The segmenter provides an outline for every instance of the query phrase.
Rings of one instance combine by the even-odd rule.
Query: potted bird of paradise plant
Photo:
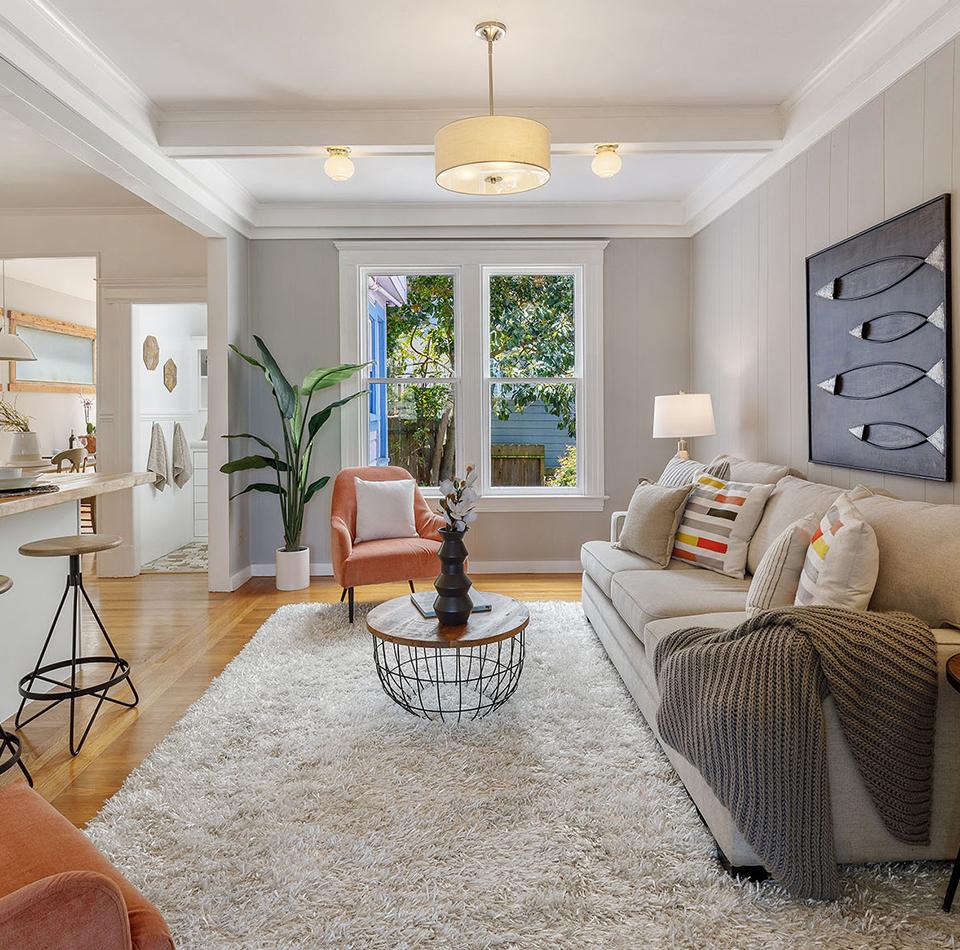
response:
[[[221,466],[220,472],[228,474],[265,469],[271,480],[252,482],[231,496],[231,500],[251,491],[278,495],[283,526],[284,546],[276,550],[276,585],[278,590],[297,590],[309,587],[310,569],[310,549],[301,543],[305,507],[328,482],[330,477],[325,475],[311,480],[310,467],[316,437],[335,410],[361,395],[363,390],[334,401],[311,413],[312,402],[317,393],[335,386],[357,373],[366,364],[342,364],[329,368],[318,368],[307,374],[299,386],[290,383],[265,344],[257,335],[253,337],[261,358],[256,358],[231,345],[233,352],[252,366],[262,371],[270,388],[280,417],[283,441],[282,450],[260,437],[250,433],[227,434],[223,438],[250,440],[266,450],[268,454],[254,454],[232,460]]]

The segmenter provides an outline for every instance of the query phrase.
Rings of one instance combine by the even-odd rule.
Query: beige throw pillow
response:
[[[805,559],[811,540],[818,527],[818,518],[813,515],[807,515],[789,525],[771,544],[762,558],[754,575],[747,594],[746,611],[751,616],[762,611],[787,606],[794,604]]]
[[[669,562],[676,532],[687,497],[694,486],[670,487],[653,484],[643,484],[636,488],[631,499],[618,543],[621,548],[640,555],[656,563],[661,567],[666,567]]]
[[[839,497],[822,518],[807,550],[795,601],[796,606],[820,605],[857,610],[866,610],[873,594],[879,571],[879,550],[875,532],[846,494]]]

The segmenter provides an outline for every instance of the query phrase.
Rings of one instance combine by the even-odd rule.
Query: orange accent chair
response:
[[[396,466],[345,467],[336,477],[333,488],[331,510],[331,546],[334,577],[343,589],[341,600],[348,598],[350,623],[354,618],[354,588],[363,585],[408,580],[412,592],[415,578],[435,578],[439,571],[437,554],[441,541],[438,531],[444,526],[444,519],[430,510],[419,489],[415,489],[414,502],[415,523],[418,537],[377,540],[355,543],[357,513],[355,477],[370,481],[405,480],[413,477],[407,470]]]
[[[0,789],[0,947],[31,950],[174,950],[174,943],[160,912],[96,849],[89,839],[26,784],[18,781]]]

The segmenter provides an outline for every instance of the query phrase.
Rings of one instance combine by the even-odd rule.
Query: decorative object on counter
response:
[[[223,438],[252,440],[270,453],[265,455],[248,455],[228,462],[219,469],[225,474],[266,469],[273,473],[275,481],[250,483],[232,496],[232,499],[251,491],[278,495],[283,526],[284,546],[276,550],[276,585],[278,590],[297,590],[309,587],[310,569],[310,549],[301,543],[305,507],[330,479],[327,475],[310,481],[310,466],[316,436],[335,410],[366,392],[360,390],[310,414],[313,398],[319,392],[336,386],[362,369],[365,364],[342,364],[329,368],[318,368],[307,374],[299,386],[291,384],[284,375],[272,354],[259,336],[253,336],[261,359],[246,354],[231,343],[230,349],[247,363],[262,371],[271,389],[278,410],[283,431],[283,454],[262,438],[249,433],[228,434]]]
[[[183,488],[193,477],[193,470],[192,455],[190,447],[180,422],[174,424],[172,459],[172,475],[174,484],[179,488]]]
[[[86,396],[81,396],[81,401],[85,423],[85,430],[87,435],[94,435],[96,428],[95,424],[92,420],[92,415],[94,403],[93,398]]]
[[[681,460],[689,459],[687,438],[715,435],[716,429],[711,396],[706,393],[686,393],[681,390],[678,394],[655,396],[652,438],[677,438],[678,442],[676,457]]]
[[[86,448],[79,447],[62,451],[53,456],[50,461],[51,465],[56,467],[57,472],[62,472],[65,464],[68,468],[68,472],[79,474],[82,470],[87,454]]]
[[[145,366],[148,371],[154,371],[159,364],[160,348],[156,337],[152,335],[148,335],[143,342],[143,361]]]
[[[35,432],[30,431],[29,417],[8,401],[0,399],[0,432],[10,432],[9,455],[7,461],[10,467],[24,469],[46,467],[47,463],[41,458],[39,440]]]
[[[946,194],[808,257],[807,272],[809,458],[816,463],[949,481],[951,450],[950,414],[951,316],[950,194]]]
[[[32,486],[40,476],[39,473],[25,474],[22,468],[15,466],[6,466],[0,462],[0,491],[10,491],[23,489]]]
[[[174,360],[171,358],[164,363],[163,370],[163,383],[168,392],[172,393],[177,386],[178,378],[177,366]]]
[[[165,437],[161,426],[158,422],[154,422],[151,431],[151,437],[146,468],[147,472],[157,475],[153,485],[157,490],[162,492],[171,479],[169,457]]]
[[[443,496],[440,500],[441,513],[447,522],[447,527],[439,530],[443,541],[437,555],[441,563],[441,572],[434,584],[437,594],[433,608],[442,626],[459,626],[465,624],[470,616],[473,606],[469,593],[472,582],[464,570],[464,563],[468,554],[463,538],[471,523],[477,519],[475,508],[481,495],[474,487],[478,473],[472,465],[467,465],[465,478],[445,479],[439,486]]]

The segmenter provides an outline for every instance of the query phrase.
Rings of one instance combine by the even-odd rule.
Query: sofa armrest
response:
[[[131,950],[132,944],[129,918],[126,905],[118,885],[103,874],[90,871],[69,871],[52,875],[26,885],[0,899],[0,947],[16,947],[20,950]]]
[[[352,552],[353,538],[347,525],[341,517],[334,515],[331,519],[331,556],[334,576],[339,581],[342,576],[341,568]]]
[[[424,518],[422,522],[418,527],[418,533],[421,538],[430,540],[441,541],[439,530],[445,527],[446,522],[444,517],[433,512],[430,512],[428,517]]]
[[[618,541],[620,532],[627,515],[627,511],[616,511],[611,514],[610,542],[615,543]]]

